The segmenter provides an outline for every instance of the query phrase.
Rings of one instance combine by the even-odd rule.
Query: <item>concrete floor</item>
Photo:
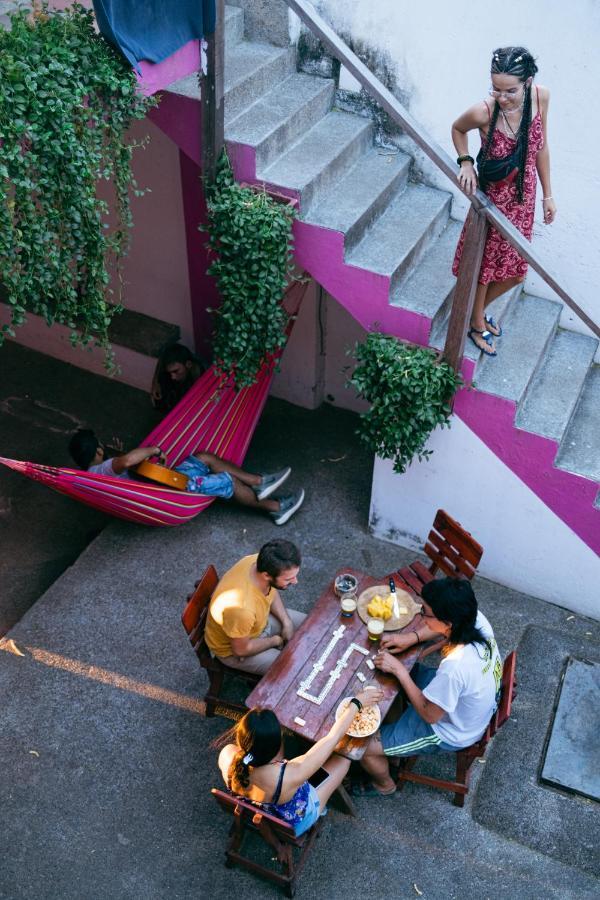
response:
[[[289,483],[307,488],[306,506],[284,529],[276,529],[268,519],[225,503],[216,504],[186,527],[161,531],[113,521],[45,593],[0,644],[0,683],[3,699],[0,762],[3,778],[0,831],[4,836],[0,885],[2,900],[107,900],[181,898],[277,897],[278,890],[248,874],[224,869],[222,853],[228,824],[210,796],[210,787],[220,784],[211,742],[227,725],[224,719],[205,719],[200,699],[207,684],[179,621],[186,595],[208,561],[222,570],[275,534],[293,539],[304,553],[300,584],[285,596],[290,605],[307,611],[337,569],[349,564],[383,575],[414,555],[371,538],[366,529],[372,461],[353,435],[355,416],[329,407],[311,413],[272,399],[266,409],[250,449],[247,467],[268,469],[288,462],[294,469]],[[502,652],[519,647],[519,691],[511,720],[492,743],[484,764],[476,764],[472,788],[463,811],[452,806],[450,795],[411,785],[393,799],[359,799],[356,820],[333,812],[301,878],[297,896],[319,898],[529,898],[595,898],[599,895],[598,805],[539,785],[538,772],[562,665],[567,654],[600,659],[600,625],[556,607],[477,578],[474,584],[481,607],[492,623]],[[148,416],[144,397],[114,384],[106,410],[129,426],[131,438],[148,430],[146,420],[134,429],[135,416]],[[102,379],[91,378],[86,396],[50,404],[88,422],[90,397],[108,388]],[[60,497],[59,522],[81,515],[79,505]],[[32,483],[31,517],[50,492]],[[76,551],[57,526],[61,558]],[[67,430],[65,425],[55,446],[56,462]],[[53,362],[38,361],[37,378]],[[21,395],[39,398],[22,381]],[[78,376],[65,366],[65,385]],[[46,517],[46,529],[54,535],[55,519]]]

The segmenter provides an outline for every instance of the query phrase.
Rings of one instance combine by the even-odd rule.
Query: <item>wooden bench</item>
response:
[[[207,671],[209,686],[204,698],[206,703],[206,714],[209,718],[217,713],[236,720],[247,711],[246,706],[226,700],[220,696],[226,675],[232,675],[245,681],[250,687],[254,687],[260,680],[260,675],[248,673],[226,666],[218,659],[212,656],[205,640],[204,635],[210,600],[219,580],[215,567],[210,564],[197,584],[194,592],[190,597],[182,615],[182,622],[201,665]]]

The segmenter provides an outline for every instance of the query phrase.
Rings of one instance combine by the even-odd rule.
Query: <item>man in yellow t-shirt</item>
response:
[[[279,593],[296,584],[301,562],[300,552],[294,544],[285,540],[272,540],[263,546],[259,553],[243,557],[221,578],[211,598],[205,630],[205,639],[211,653],[228,666],[257,674],[264,674],[277,658],[279,653],[305,618],[305,614],[285,608]]]

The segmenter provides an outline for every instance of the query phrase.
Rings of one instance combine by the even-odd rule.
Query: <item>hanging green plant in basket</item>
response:
[[[208,245],[215,256],[207,272],[216,278],[222,304],[213,312],[216,318],[213,351],[214,362],[225,375],[231,373],[236,387],[241,388],[252,384],[263,364],[285,345],[288,316],[280,304],[292,273],[292,231],[294,208],[278,203],[264,192],[241,186],[235,181],[229,161],[224,153],[219,161],[215,182],[206,187],[208,212]]]
[[[370,333],[364,342],[356,345],[354,355],[358,363],[349,381],[361,396],[371,404],[370,409],[361,416],[357,432],[362,442],[380,457],[394,460],[394,472],[403,473],[416,455],[421,460],[430,456],[432,451],[424,449],[429,435],[439,425],[448,427],[451,413],[450,401],[463,380],[446,362],[437,362],[435,353],[428,349],[402,343],[395,337],[378,333]]]
[[[11,31],[0,29],[0,283],[11,312],[11,325],[3,328],[0,340],[25,320],[26,311],[43,316],[48,324],[60,323],[72,329],[72,342],[86,343],[92,338],[109,352],[107,329],[121,299],[121,262],[128,248],[128,230],[131,226],[130,191],[139,193],[130,166],[135,144],[124,137],[133,120],[143,118],[154,101],[139,94],[134,74],[118,54],[93,29],[93,14],[77,4],[64,12],[48,12],[44,3],[43,14],[30,19],[25,9],[11,14]],[[98,179],[112,180],[115,194],[114,219],[109,229],[107,203],[96,195]],[[118,295],[113,298],[109,284],[111,268],[117,273]]]

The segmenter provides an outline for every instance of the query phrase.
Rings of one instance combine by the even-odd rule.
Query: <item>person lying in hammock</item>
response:
[[[271,497],[288,477],[291,471],[290,466],[271,474],[252,474],[213,454],[206,452],[200,452],[183,460],[175,469],[188,478],[187,491],[227,499],[234,498],[242,505],[262,510],[268,513],[276,525],[284,525],[303,503],[305,493],[302,489],[293,494],[277,498]],[[131,478],[130,470],[145,460],[156,457],[164,464],[165,455],[159,446],[139,447],[128,452],[109,458],[105,458],[105,448],[91,429],[80,429],[71,437],[68,448],[71,456],[79,467],[91,473],[122,478]]]

